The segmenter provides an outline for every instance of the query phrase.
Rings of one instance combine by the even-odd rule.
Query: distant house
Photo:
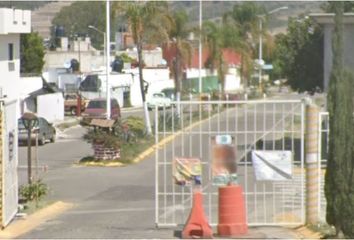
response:
[[[332,42],[334,27],[334,13],[314,13],[309,15],[318,23],[323,26],[324,36],[324,77],[323,81],[324,85],[325,92],[328,88],[330,76],[332,68]],[[351,70],[354,69],[354,13],[344,13],[343,23],[344,23],[343,39],[344,43],[343,55],[344,59],[344,66]]]
[[[225,91],[234,91],[240,89],[241,87],[239,74],[237,70],[241,64],[241,55],[234,50],[229,48],[224,48],[226,49],[222,49],[222,55],[224,62],[228,65],[229,71],[225,77]],[[197,47],[192,53],[190,61],[184,64],[183,68],[184,73],[182,85],[183,88],[188,88],[196,90],[198,88],[197,84],[199,76],[199,52]],[[201,69],[200,73],[202,78],[202,87],[204,92],[218,90],[219,86],[218,87],[217,71],[212,72],[206,67],[210,54],[209,50],[207,48],[203,48],[202,52]],[[176,50],[175,46],[171,44],[170,46],[163,46],[163,57],[166,61],[168,66],[173,70],[173,62],[176,56]]]

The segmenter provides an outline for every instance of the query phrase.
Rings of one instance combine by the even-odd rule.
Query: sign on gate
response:
[[[197,185],[201,184],[201,163],[200,159],[192,158],[175,158],[173,164],[173,177],[177,185],[181,185],[181,186],[193,184],[192,183],[193,180]]]
[[[231,184],[229,183],[237,184],[237,165],[236,160],[235,147],[232,143],[232,139],[230,135],[219,135],[215,137],[215,143],[212,148],[212,167],[213,181],[213,185],[217,186],[221,186]]]
[[[276,181],[288,180],[292,178],[292,164],[291,166],[292,158],[291,160],[292,154],[290,151],[252,151],[252,160],[256,178],[257,181],[263,181],[267,180]]]

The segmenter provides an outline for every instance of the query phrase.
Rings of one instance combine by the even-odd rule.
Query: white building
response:
[[[14,9],[0,8],[0,120],[2,124],[0,126],[0,173],[1,177],[0,194],[1,201],[0,208],[0,227],[5,227],[14,217],[18,210],[18,177],[17,173],[18,161],[18,139],[17,135],[18,131],[17,121],[19,114],[19,107],[18,100],[20,93],[20,55],[19,38],[21,33],[30,33],[31,29],[31,15],[30,11],[16,10]]]
[[[21,33],[31,33],[31,15],[30,11],[5,8],[0,8],[0,77],[0,97],[15,98],[19,98],[19,91],[20,67],[20,46],[19,39]]]

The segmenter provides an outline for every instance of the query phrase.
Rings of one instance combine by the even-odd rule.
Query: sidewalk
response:
[[[236,236],[229,239],[300,239],[309,238],[313,239],[315,238],[311,235],[306,236],[297,232],[296,229],[291,228],[271,226],[267,227],[248,227],[248,233],[244,235]],[[154,231],[154,233],[148,236],[145,236],[145,238],[163,238],[161,239],[168,238],[180,238],[181,233],[182,229],[178,228],[179,229],[158,229]],[[132,232],[131,234],[124,235],[124,237],[131,237],[135,238],[144,237],[136,233]],[[215,227],[213,229],[214,239],[228,239],[224,237],[220,237],[216,235],[217,231]]]

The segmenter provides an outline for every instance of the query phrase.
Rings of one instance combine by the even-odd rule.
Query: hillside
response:
[[[0,8],[12,8],[29,10],[33,10],[45,5],[49,3],[51,1],[32,1],[26,0],[28,1],[0,1]]]
[[[269,23],[269,27],[271,31],[279,31],[279,29],[286,29],[288,17],[294,17],[300,14],[307,14],[313,12],[322,12],[320,6],[325,2],[313,2],[309,1],[307,2],[265,1],[260,2],[255,2],[265,8],[266,11],[270,11],[278,7],[287,6],[289,10],[282,11],[271,17]],[[210,20],[221,19],[222,15],[226,12],[232,10],[233,6],[241,3],[245,1],[205,1],[202,3],[203,15],[203,20]],[[199,1],[188,2],[186,1],[171,1],[170,4],[170,8],[174,11],[183,9],[187,11],[190,20],[192,24],[197,24],[199,17]]]

